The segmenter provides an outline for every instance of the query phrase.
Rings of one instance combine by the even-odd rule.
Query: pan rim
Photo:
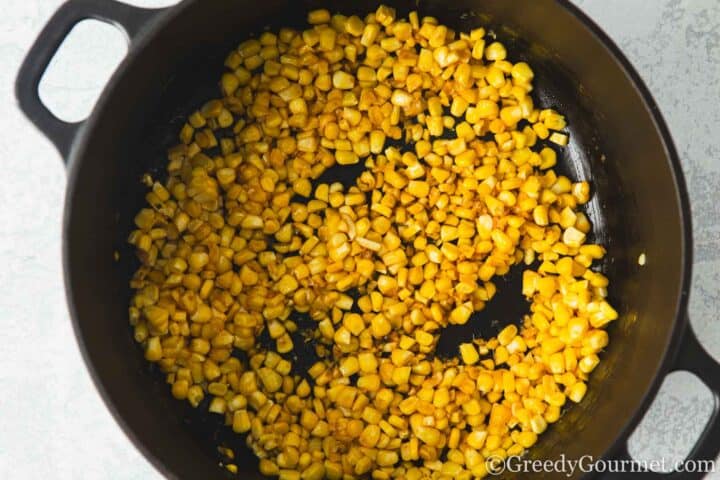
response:
[[[678,207],[681,230],[681,277],[674,315],[674,323],[665,340],[664,350],[655,369],[651,383],[639,403],[615,437],[613,444],[601,455],[603,459],[622,451],[630,435],[644,416],[655,397],[666,375],[670,370],[683,338],[684,331],[688,324],[687,310],[692,272],[692,228],[689,196],[679,157],[672,136],[660,110],[650,91],[630,61],[612,39],[584,12],[568,0],[554,0],[558,5],[566,10],[584,26],[599,45],[605,49],[639,96],[661,140],[675,188],[675,200]],[[73,331],[86,368],[93,380],[93,384],[115,421],[134,446],[160,474],[168,478],[179,478],[178,473],[173,471],[153,453],[148,445],[139,437],[121,414],[103,384],[103,380],[93,364],[81,331],[72,284],[73,268],[70,258],[70,241],[69,236],[73,196],[77,182],[79,162],[85,155],[88,144],[89,133],[94,130],[112,94],[137,55],[170,23],[198,0],[183,0],[179,3],[157,12],[158,17],[133,41],[125,57],[108,82],[91,113],[72,143],[68,156],[68,173],[62,227],[63,276],[68,309],[72,321]]]

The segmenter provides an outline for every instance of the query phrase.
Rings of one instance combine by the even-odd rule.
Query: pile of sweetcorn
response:
[[[135,338],[166,375],[174,396],[197,406],[208,396],[210,413],[223,416],[260,459],[260,472],[287,480],[337,479],[368,475],[376,479],[468,478],[486,475],[485,459],[521,454],[559,417],[566,401],[580,402],[587,391],[586,381],[609,337],[603,328],[618,315],[606,301],[608,279],[590,267],[606,253],[601,246],[585,243],[591,224],[579,207],[589,200],[590,186],[555,174],[556,148],[567,145],[564,116],[550,109],[538,109],[531,98],[533,71],[526,63],[508,61],[506,49],[480,28],[461,34],[413,11],[406,20],[397,18],[394,10],[383,5],[363,19],[316,10],[307,15],[311,26],[302,32],[286,29],[245,41],[228,56],[221,82],[222,98],[212,100],[190,116],[180,133],[180,144],[170,150],[167,182],[149,182],[148,207],[138,212],[130,239],[142,263],[130,284],[136,291],[129,310]],[[524,270],[522,292],[532,305],[521,327],[507,326],[497,337],[461,344],[457,359],[439,359],[433,355],[440,332],[447,324],[464,324],[497,293],[493,280],[519,263],[538,267]],[[320,360],[305,372],[293,366],[294,312],[307,313],[316,326],[309,332]],[[353,186],[314,182],[328,167],[361,163],[366,167]],[[232,355],[234,350],[247,352],[247,363]],[[273,345],[257,342],[266,330]]]

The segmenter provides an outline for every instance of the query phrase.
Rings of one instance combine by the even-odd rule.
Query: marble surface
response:
[[[22,116],[15,107],[12,85],[19,63],[39,30],[62,1],[58,0],[3,0],[0,18],[0,156],[4,158],[0,194],[0,310],[3,314],[0,342],[0,473],[6,479],[159,479],[159,475],[135,449],[112,420],[93,387],[76,348],[64,300],[59,237],[65,181],[65,171],[55,150]],[[670,126],[680,152],[691,195],[695,240],[695,261],[690,313],[693,325],[708,349],[720,359],[720,326],[716,321],[720,305],[720,184],[720,110],[718,104],[720,85],[720,4],[717,0],[574,0],[621,46],[652,90]],[[691,375],[673,374],[629,444],[632,454],[638,459],[683,459],[714,405],[710,393]],[[43,98],[65,118],[82,119],[125,49],[121,35],[84,25],[45,80]],[[129,3],[151,7],[173,4],[173,0],[135,0]],[[720,479],[719,473],[707,478]]]

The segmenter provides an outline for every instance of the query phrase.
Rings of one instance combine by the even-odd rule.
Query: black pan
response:
[[[244,447],[244,440],[220,425],[206,412],[172,399],[168,387],[144,360],[127,323],[128,281],[137,264],[125,241],[135,213],[143,203],[142,173],[164,171],[165,149],[173,144],[184,117],[218,92],[217,84],[225,54],[244,38],[267,27],[300,26],[308,9],[329,5],[336,12],[365,14],[378,6],[371,1],[273,0],[188,0],[166,10],[145,10],[106,0],[72,0],[63,5],[45,27],[24,62],[16,83],[20,108],[57,147],[69,167],[63,239],[65,273],[68,301],[79,345],[99,392],[131,440],[163,474],[171,478],[218,478],[228,474],[219,468],[218,443],[235,448],[241,478],[260,478],[255,457]],[[593,222],[595,239],[608,247],[608,260],[603,267],[611,281],[610,298],[622,315],[609,329],[612,340],[592,378],[585,400],[567,411],[530,452],[531,457],[553,459],[605,458],[628,459],[627,438],[649,405],[667,372],[686,369],[698,375],[717,397],[720,392],[720,367],[702,348],[688,324],[686,312],[691,268],[691,230],[688,197],[677,154],[658,108],[637,73],[610,39],[585,15],[565,0],[407,0],[387,1],[404,15],[416,8],[461,31],[488,24],[508,46],[511,58],[529,61],[536,73],[536,98],[543,107],[555,107],[569,118],[571,144],[561,154],[561,170],[573,178],[591,180],[595,194],[586,211]],[[90,17],[117,25],[127,32],[132,47],[87,120],[73,125],[56,119],[38,99],[37,85],[57,47],[75,24]],[[471,323],[478,333],[490,335],[504,321],[518,321],[521,314],[516,307],[520,293],[510,280],[482,317]],[[720,424],[716,412],[689,456],[693,459],[715,459],[720,448]],[[455,345],[466,330],[443,333],[443,344]],[[677,473],[667,478],[698,479],[702,474]],[[648,260],[644,267],[637,264],[642,252]],[[537,478],[565,478],[562,472]],[[116,249],[121,255],[119,263],[112,258]],[[584,474],[576,470],[571,479]]]

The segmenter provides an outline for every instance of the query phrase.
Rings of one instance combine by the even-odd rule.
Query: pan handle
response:
[[[71,123],[58,119],[42,102],[38,93],[39,82],[62,42],[76,24],[85,19],[93,19],[106,22],[122,29],[126,34],[131,44],[143,30],[159,13],[168,9],[148,9],[131,6],[112,0],[69,0],[59,8],[41,31],[24,60],[17,75],[15,86],[15,93],[20,109],[44,135],[50,139],[66,162],[73,142],[84,121]]]
[[[701,468],[702,472],[678,471],[666,473],[647,471],[629,474],[635,477],[651,479],[676,480],[698,480],[704,478],[709,471],[708,467],[719,468],[715,463],[720,450],[720,365],[704,348],[700,343],[688,320],[686,329],[676,357],[669,373],[675,371],[687,371],[697,376],[712,392],[714,403],[714,410],[705,429],[698,439],[684,462],[685,467]],[[627,443],[623,443],[621,449],[611,460],[623,460],[627,462],[633,462],[628,450]],[[601,480],[611,480],[627,478],[628,473],[614,473],[601,475]]]

